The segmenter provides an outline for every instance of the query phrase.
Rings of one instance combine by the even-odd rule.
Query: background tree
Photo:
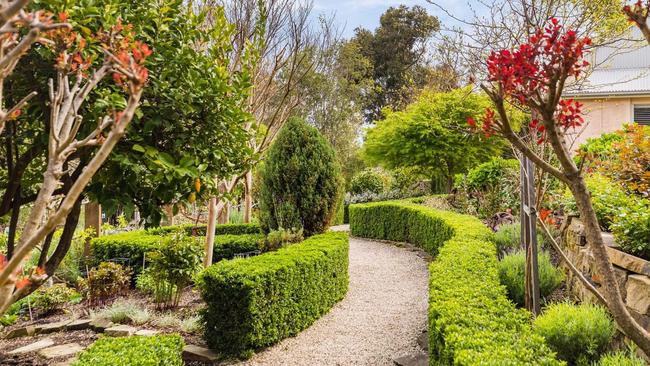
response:
[[[622,298],[615,273],[607,252],[598,221],[582,171],[572,158],[566,136],[568,131],[578,128],[584,123],[581,113],[581,104],[571,99],[563,99],[562,94],[569,78],[579,78],[589,64],[585,59],[585,49],[592,41],[587,37],[578,37],[577,32],[562,27],[557,19],[553,18],[547,25],[538,29],[527,42],[511,50],[507,49],[491,53],[487,60],[487,78],[481,86],[491,99],[495,109],[487,108],[480,127],[487,136],[497,134],[508,140],[512,146],[546,172],[566,184],[575,199],[585,230],[586,238],[599,274],[603,279],[603,286],[597,290],[568,259],[559,246],[553,245],[581,281],[609,310],[621,330],[646,353],[650,355],[650,333],[632,317]],[[515,131],[512,120],[506,110],[506,104],[531,110],[534,117],[527,126],[537,137],[537,144],[549,143],[558,162],[539,155]]]
[[[124,134],[136,111],[148,76],[148,71],[143,64],[152,51],[147,45],[134,39],[134,34],[129,27],[119,22],[112,27],[95,34],[79,34],[68,29],[59,29],[50,33],[44,47],[39,47],[38,52],[52,55],[56,77],[48,81],[49,118],[42,135],[47,136],[46,163],[42,173],[42,179],[17,244],[8,257],[2,256],[0,263],[0,314],[4,313],[10,305],[26,295],[31,288],[39,286],[48,276],[43,267],[23,269],[22,266],[35,250],[68,216],[79,204],[82,192]],[[92,92],[107,75],[111,75],[118,91],[112,96],[124,95],[121,103],[106,103],[101,111],[103,115],[92,124],[86,123],[80,107],[87,103]],[[63,193],[56,193],[65,183],[62,179],[64,172],[70,169],[72,163],[82,171],[71,180],[69,188]],[[10,40],[19,30],[18,24],[8,24]],[[75,154],[84,150],[92,151],[87,160],[78,159]],[[40,20],[45,13],[41,10],[36,10],[27,17]],[[18,6],[20,15],[27,16],[20,8],[27,2],[12,2],[8,7]],[[98,56],[102,60],[96,68],[91,64]],[[59,13],[60,21],[67,21],[67,13]],[[98,98],[93,102],[100,103],[107,101]],[[45,22],[51,24],[52,20],[50,16]],[[67,162],[72,156],[74,162]],[[21,204],[20,198],[15,204]]]
[[[469,169],[502,153],[505,144],[495,140],[484,141],[483,137],[471,134],[467,127],[467,118],[476,118],[479,112],[489,106],[489,99],[485,95],[473,93],[469,87],[446,93],[424,92],[417,101],[407,106],[403,111],[387,113],[384,119],[377,122],[375,126],[367,130],[366,138],[362,153],[369,163],[381,165],[389,169],[405,167],[414,167],[427,176],[433,177],[435,181],[442,181],[443,190],[450,189],[454,174],[465,172]]]
[[[304,236],[310,236],[326,230],[334,215],[342,193],[342,186],[340,166],[331,147],[315,128],[308,125],[300,119],[292,118],[285,125],[270,149],[260,173],[261,178],[260,197],[260,222],[265,231],[284,229],[303,229]]]
[[[411,8],[402,5],[398,7],[391,7],[380,17],[380,25],[374,32],[361,28],[355,29],[355,35],[350,42],[357,46],[362,56],[371,61],[372,65],[371,75],[366,75],[373,80],[372,89],[366,91],[364,103],[365,115],[368,122],[376,120],[382,117],[382,109],[386,106],[398,111],[409,103],[416,90],[420,89],[428,83],[428,77],[431,71],[427,64],[428,58],[427,50],[430,39],[439,29],[439,22],[437,18],[428,14],[424,8],[416,5]]]

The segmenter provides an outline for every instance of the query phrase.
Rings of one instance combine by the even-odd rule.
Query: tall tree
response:
[[[51,55],[56,76],[49,79],[47,89],[49,118],[40,132],[45,138],[45,163],[41,170],[42,177],[15,248],[11,248],[7,256],[0,254],[0,314],[4,313],[10,305],[26,295],[31,289],[40,285],[48,276],[44,268],[22,269],[23,264],[34,254],[37,247],[63,223],[71,212],[78,209],[82,192],[125,133],[137,109],[149,73],[143,63],[152,52],[147,45],[134,39],[134,34],[129,27],[117,22],[114,26],[95,33],[77,33],[67,28],[57,28],[47,34],[39,35],[47,27],[53,26],[53,17],[40,9],[27,13],[23,8],[28,1],[15,1],[4,5],[3,28],[9,31],[3,42],[8,41],[20,55],[27,51],[27,47],[20,49],[20,27],[31,27],[32,21],[45,28],[34,27],[22,40],[40,41],[45,47],[39,47],[38,52]],[[109,74],[117,87],[112,97],[123,102],[106,104],[95,124],[87,123],[88,117],[82,108],[92,98],[96,104],[107,100],[93,97],[92,93]],[[6,189],[19,192],[12,201],[14,208],[21,205],[20,182],[16,188],[7,185]],[[15,66],[19,58],[11,58],[11,49],[0,62],[11,63]],[[69,170],[80,170],[76,176],[66,180],[62,178]],[[78,157],[79,151],[91,151],[85,160]],[[64,23],[67,19],[67,13],[59,13],[59,19]],[[13,119],[12,127],[23,121]],[[12,160],[10,170],[14,173],[15,166]],[[100,60],[97,65],[92,65],[96,58]],[[14,127],[9,135],[16,133]]]
[[[414,92],[427,84],[427,75],[429,71],[427,47],[432,36],[438,31],[440,26],[437,18],[428,14],[425,8],[416,5],[411,8],[402,5],[398,7],[391,7],[380,17],[380,25],[374,32],[361,28],[356,29],[354,37],[351,41],[357,44],[362,55],[372,61],[373,68],[371,76],[374,82],[372,89],[366,92],[367,96],[364,104],[366,121],[373,121],[381,118],[383,108],[388,107],[398,111],[410,102]]]

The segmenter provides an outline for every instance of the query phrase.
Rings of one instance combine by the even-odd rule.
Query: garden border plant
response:
[[[205,325],[205,339],[210,347],[225,354],[249,358],[254,350],[271,345],[287,337],[293,336],[305,329],[329,310],[332,306],[345,297],[348,289],[348,257],[349,247],[347,233],[331,232],[313,236],[300,243],[254,257],[219,262],[207,268],[200,274],[198,282],[202,297],[207,305],[203,313]]]
[[[522,309],[516,309],[506,296],[506,290],[500,283],[497,265],[497,254],[492,232],[475,217],[433,209],[402,201],[350,205],[350,227],[352,235],[386,240],[405,241],[418,246],[437,257],[430,267],[429,330],[429,352],[431,365],[475,365],[479,364],[500,365],[504,364],[521,365],[561,365],[541,337],[533,333],[530,321],[530,313]]]

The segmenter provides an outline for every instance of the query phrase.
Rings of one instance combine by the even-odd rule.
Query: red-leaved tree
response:
[[[597,269],[603,280],[603,286],[597,290],[566,257],[562,255],[576,275],[583,283],[609,310],[621,330],[646,353],[650,356],[650,334],[634,319],[623,301],[592,204],[582,173],[572,158],[567,142],[567,132],[581,126],[584,122],[580,103],[574,100],[561,97],[568,79],[580,77],[590,64],[584,59],[586,47],[592,42],[589,38],[579,38],[575,31],[563,28],[556,19],[551,19],[547,26],[536,31],[527,42],[511,50],[502,50],[491,53],[487,60],[487,80],[481,86],[491,99],[494,107],[486,110],[480,123],[470,120],[469,124],[488,136],[497,135],[504,137],[519,151],[543,170],[567,185],[575,198],[585,229],[586,238],[592,252]],[[555,164],[537,153],[516,131],[506,111],[507,104],[529,111],[533,117],[526,129],[536,135],[537,144],[550,144],[559,164]]]
[[[13,254],[9,259],[0,254],[0,316],[13,303],[47,279],[47,271],[42,267],[27,269],[22,266],[49,234],[62,224],[78,200],[83,190],[107,158],[119,140],[124,134],[138,106],[148,74],[144,61],[152,53],[148,46],[136,40],[131,27],[120,24],[93,36],[85,36],[72,31],[66,23],[66,14],[53,15],[42,11],[25,12],[24,7],[29,1],[14,0],[13,2],[0,1],[0,26],[3,31],[0,41],[0,48],[3,52],[0,58],[0,79],[4,80],[32,43],[37,42],[57,53],[55,68],[57,72],[56,80],[49,80],[50,117],[45,126],[49,129],[47,163],[40,188],[21,232],[21,236]],[[103,79],[111,77],[126,96],[126,105],[123,110],[115,110],[97,121],[86,121],[80,113],[91,93]],[[80,174],[72,184],[67,194],[57,197],[56,190],[62,185],[61,178],[67,169],[66,162],[78,149],[97,149]],[[91,43],[103,50],[104,56],[102,65],[93,69],[93,53],[87,49]],[[17,122],[3,117],[20,110],[14,107],[11,111],[0,110],[0,130],[8,121]],[[30,31],[25,36],[22,30],[26,28]]]

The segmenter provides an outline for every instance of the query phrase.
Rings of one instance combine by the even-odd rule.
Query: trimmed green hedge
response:
[[[182,358],[182,351],[184,346],[184,342],[181,335],[168,335],[144,336],[120,337],[115,338],[109,337],[103,337],[98,340],[78,356],[78,360],[71,365],[75,366],[113,366],[117,365],[130,366],[180,366],[184,365]]]
[[[530,313],[515,307],[506,296],[506,291],[499,281],[496,251],[492,232],[475,217],[437,210],[410,203],[393,201],[363,204],[350,206],[350,222],[352,235],[381,239],[411,242],[438,256],[430,267],[429,332],[430,365],[562,365],[541,338],[532,332]]]
[[[309,326],[346,295],[348,288],[348,257],[349,247],[347,234],[338,232],[313,236],[300,243],[255,257],[218,262],[201,273],[199,283],[202,296],[207,305],[203,315],[205,323],[205,339],[210,347],[223,353],[245,357],[250,355],[253,350],[274,344],[284,338],[295,335]]]
[[[224,259],[232,259],[236,254],[255,251],[261,249],[261,243],[264,238],[264,234],[246,234],[242,235],[219,235],[215,237],[213,256],[213,264]]]
[[[218,224],[215,229],[215,235],[235,235],[254,234],[258,234],[262,232],[259,224],[255,223],[250,223],[246,224]],[[184,224],[182,225],[176,225],[153,228],[147,230],[148,233],[154,235],[165,235],[180,230],[185,231],[187,235],[205,235],[207,226],[203,224],[199,225],[189,224]]]

